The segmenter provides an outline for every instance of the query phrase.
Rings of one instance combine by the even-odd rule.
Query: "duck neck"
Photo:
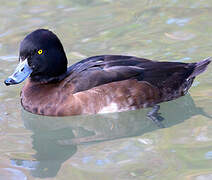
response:
[[[31,77],[29,77],[30,81],[39,83],[44,84],[53,83],[57,83],[65,79],[69,74],[69,73],[67,70],[66,72],[58,76],[52,77],[46,76],[42,76],[38,75]]]

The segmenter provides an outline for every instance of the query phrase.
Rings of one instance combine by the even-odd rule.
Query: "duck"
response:
[[[186,94],[191,86],[196,76],[204,72],[211,61],[209,57],[201,61],[192,63],[175,62],[163,61],[161,62],[133,56],[121,55],[103,55],[93,56],[82,60],[68,67],[68,61],[62,44],[56,34],[47,29],[37,29],[26,36],[20,43],[19,62],[13,74],[7,78],[4,82],[7,86],[18,84],[27,79],[21,91],[21,105],[25,110],[35,114],[50,116],[66,116],[103,113],[119,112],[157,106],[160,103],[176,99]]]

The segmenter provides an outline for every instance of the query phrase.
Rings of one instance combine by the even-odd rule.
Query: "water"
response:
[[[131,1],[123,0],[97,0],[27,1],[23,0],[11,1],[1,0],[0,13],[0,118],[0,180],[9,180],[60,179],[84,179],[88,180],[99,179],[153,179],[157,180],[172,179],[201,180],[212,179],[212,117],[211,105],[212,101],[212,66],[203,74],[197,78],[189,94],[174,101],[161,104],[161,115],[164,119],[163,124],[166,128],[162,129],[147,118],[146,113],[151,109],[146,109],[112,114],[56,118],[34,115],[23,110],[20,105],[20,91],[23,84],[7,87],[3,84],[3,80],[13,71],[17,63],[19,44],[26,34],[38,28],[48,28],[54,31],[60,38],[67,53],[69,64],[76,62],[86,57],[101,54],[129,54],[161,61],[168,60],[172,61],[193,62],[203,59],[211,55],[212,40],[212,2],[208,0],[197,1],[193,0],[184,1],[174,0],[146,0],[142,1],[136,0]]]

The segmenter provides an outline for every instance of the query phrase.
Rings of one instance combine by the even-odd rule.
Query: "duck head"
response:
[[[67,72],[67,59],[62,45],[60,41],[56,35],[52,32],[46,29],[38,29],[27,35],[21,43],[20,46],[19,59],[19,63],[15,70],[13,74],[7,78],[4,82],[7,85],[11,85],[20,83],[25,80],[30,75],[31,80],[39,82],[48,82],[55,78]]]

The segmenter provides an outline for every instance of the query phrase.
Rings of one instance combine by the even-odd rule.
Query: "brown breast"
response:
[[[64,83],[65,81],[55,84],[39,84],[28,80],[22,90],[21,97],[22,106],[28,111],[33,113],[38,114],[53,116],[65,116],[70,115],[91,114],[122,111],[138,109],[139,108],[152,106],[157,103],[161,101],[159,90],[155,87],[151,86],[149,83],[135,80],[127,80],[115,82],[110,83],[95,87],[91,89],[73,94],[74,89],[71,83],[68,84]]]

